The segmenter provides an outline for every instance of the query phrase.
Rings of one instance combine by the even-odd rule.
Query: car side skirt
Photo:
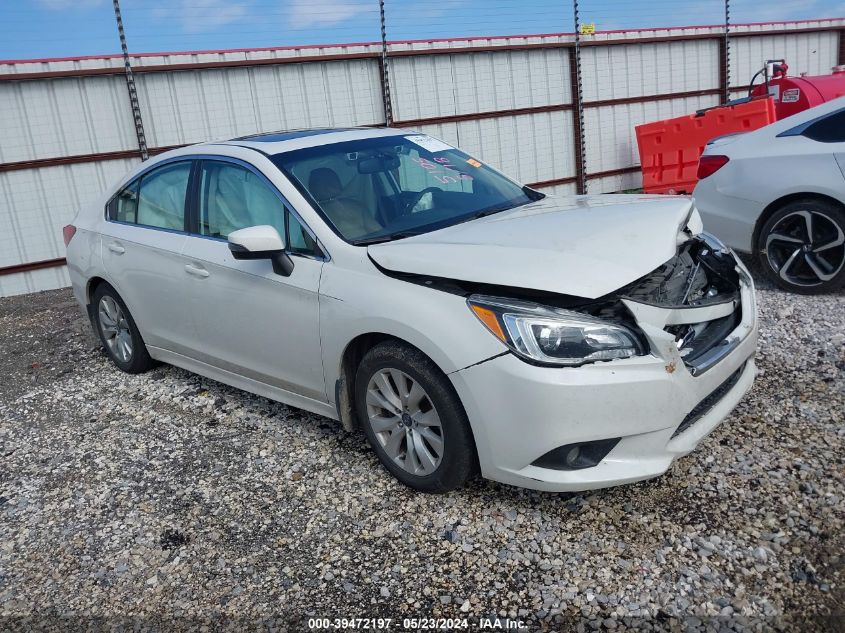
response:
[[[227,385],[298,408],[333,419],[338,421],[338,414],[334,405],[316,400],[249,378],[227,371],[184,355],[161,348],[147,345],[147,349],[151,357],[162,362],[173,365]]]

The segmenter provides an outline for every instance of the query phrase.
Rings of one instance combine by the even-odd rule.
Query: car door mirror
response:
[[[288,276],[292,273],[294,266],[293,261],[285,251],[285,245],[284,240],[276,229],[269,225],[260,225],[237,230],[232,232],[228,235],[228,244],[234,258],[239,260],[260,259],[270,259],[274,272],[282,276]]]

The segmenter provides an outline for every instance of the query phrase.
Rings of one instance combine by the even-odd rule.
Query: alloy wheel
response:
[[[815,286],[828,281],[837,275],[845,263],[845,232],[831,217],[821,211],[801,210],[789,214],[780,219],[767,236],[766,245],[766,255],[769,265],[784,281],[799,286]]]
[[[377,440],[387,456],[405,471],[418,476],[433,474],[442,461],[444,445],[443,428],[438,414],[429,396],[418,382],[398,369],[385,368],[374,374],[368,383],[366,402],[368,421]]]
[[[98,319],[103,338],[112,355],[125,364],[131,360],[133,351],[132,337],[130,327],[122,308],[111,296],[106,295],[101,298],[98,308]]]

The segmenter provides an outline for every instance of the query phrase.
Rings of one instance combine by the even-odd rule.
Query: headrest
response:
[[[322,167],[313,170],[310,175],[309,180],[309,190],[313,197],[319,202],[327,201],[335,198],[341,194],[341,185],[340,180],[336,172],[330,168]]]

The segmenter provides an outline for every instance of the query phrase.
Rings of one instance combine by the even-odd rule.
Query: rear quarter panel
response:
[[[831,146],[801,137],[775,137],[756,140],[746,146],[742,138],[725,147],[712,149],[706,153],[724,153],[730,157],[730,162],[710,177],[700,182],[693,194],[704,221],[705,230],[710,231],[729,245],[747,253],[753,249],[753,233],[761,215],[768,206],[786,196],[803,193],[824,195],[841,201],[845,200],[845,182]]]

